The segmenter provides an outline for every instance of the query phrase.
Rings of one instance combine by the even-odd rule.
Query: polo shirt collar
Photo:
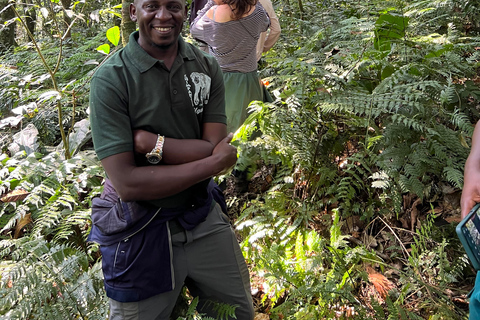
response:
[[[129,42],[125,49],[132,62],[138,70],[142,73],[150,69],[159,61],[148,54],[138,43],[139,32],[137,30],[131,34],[129,38]],[[181,36],[179,36],[178,41],[179,46],[177,56],[181,57],[184,60],[194,60],[196,56],[195,55],[191,46],[187,46],[185,42]]]
[[[179,54],[177,54],[185,60],[194,60],[196,57],[193,50],[193,47],[186,44],[184,40],[180,35],[179,38]]]

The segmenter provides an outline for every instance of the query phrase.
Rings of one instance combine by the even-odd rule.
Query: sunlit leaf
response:
[[[107,55],[110,53],[110,45],[108,44],[104,44],[100,46],[97,49],[97,51],[103,53]]]
[[[120,30],[118,26],[115,26],[107,30],[106,35],[108,40],[115,46],[117,46],[119,42],[120,38]]]

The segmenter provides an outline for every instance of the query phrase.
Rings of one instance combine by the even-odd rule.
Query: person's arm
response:
[[[262,43],[264,53],[271,49],[280,37],[281,31],[281,27],[277,16],[275,12],[271,0],[259,0],[260,4],[262,5],[269,16],[270,20],[270,25],[268,34],[263,44]]]
[[[211,123],[204,126],[203,140],[189,139],[176,139],[165,137],[162,160],[161,164],[169,164],[169,165],[186,163],[205,158],[211,155],[213,150],[218,143],[218,137],[226,136],[226,131],[224,134],[222,130],[226,130],[226,125],[219,123]],[[134,140],[135,152],[142,154],[146,154],[152,151],[155,146],[157,138],[157,134],[142,130],[134,130]],[[216,132],[222,132],[218,135]]]
[[[207,123],[204,127],[204,134],[201,140],[191,140],[190,143],[203,145],[205,141],[215,145],[210,155],[193,161],[180,164],[167,164],[139,167],[135,163],[133,152],[125,152],[107,157],[102,160],[102,164],[117,192],[123,201],[133,201],[152,200],[167,197],[178,193],[206,179],[217,175],[230,168],[235,164],[237,157],[236,148],[230,145],[232,133],[225,137],[226,125]],[[172,156],[168,152],[178,152],[173,142],[169,148],[164,150],[165,160]]]
[[[225,101],[225,92],[222,72],[215,59],[211,56],[206,63],[209,65],[209,73],[211,77],[211,81],[208,104],[204,106],[203,121],[200,139],[176,139],[166,136],[162,131],[152,132],[138,129],[133,131],[133,148],[139,161],[138,154],[145,156],[148,153],[155,147],[157,140],[158,134],[164,135],[164,139],[162,159],[159,165],[173,165],[182,164],[205,158],[211,155],[215,147],[227,134],[226,130]]]
[[[209,104],[205,107],[201,135],[198,139],[181,140],[168,139],[164,147],[165,162],[162,161],[160,165],[138,166],[136,162],[134,133],[131,129],[131,119],[128,110],[128,96],[124,81],[109,69],[94,76],[91,82],[90,97],[90,117],[93,141],[97,155],[100,159],[109,178],[123,201],[144,201],[161,199],[178,193],[196,184],[220,173],[232,167],[236,163],[237,153],[235,147],[229,145],[232,135],[227,136],[225,123],[221,123],[219,115],[223,114],[224,100],[223,78],[219,66],[215,63],[210,66],[212,79]],[[153,146],[148,146],[151,152]]]
[[[476,125],[472,138],[472,147],[469,155],[465,164],[464,173],[464,185],[461,197],[461,215],[463,219],[466,216],[476,203],[480,202],[480,120]]]

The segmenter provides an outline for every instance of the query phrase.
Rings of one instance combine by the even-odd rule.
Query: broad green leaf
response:
[[[408,24],[409,18],[392,12],[388,12],[388,13],[380,15],[378,19],[375,24],[375,38],[374,45],[377,50],[384,51],[390,51],[392,42],[404,38],[406,29]]]
[[[119,42],[120,38],[120,31],[118,26],[115,26],[107,30],[106,35],[108,40],[115,46],[117,46]]]
[[[12,179],[9,181],[10,185],[10,190],[14,190],[20,183],[21,181],[18,179]]]
[[[103,53],[107,55],[110,53],[110,45],[108,44],[104,44],[102,45],[98,47],[97,46],[97,51]]]

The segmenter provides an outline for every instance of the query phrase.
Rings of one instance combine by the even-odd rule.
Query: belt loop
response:
[[[193,236],[192,231],[186,230],[185,229],[186,240],[187,238],[186,244],[191,243],[193,240]]]

